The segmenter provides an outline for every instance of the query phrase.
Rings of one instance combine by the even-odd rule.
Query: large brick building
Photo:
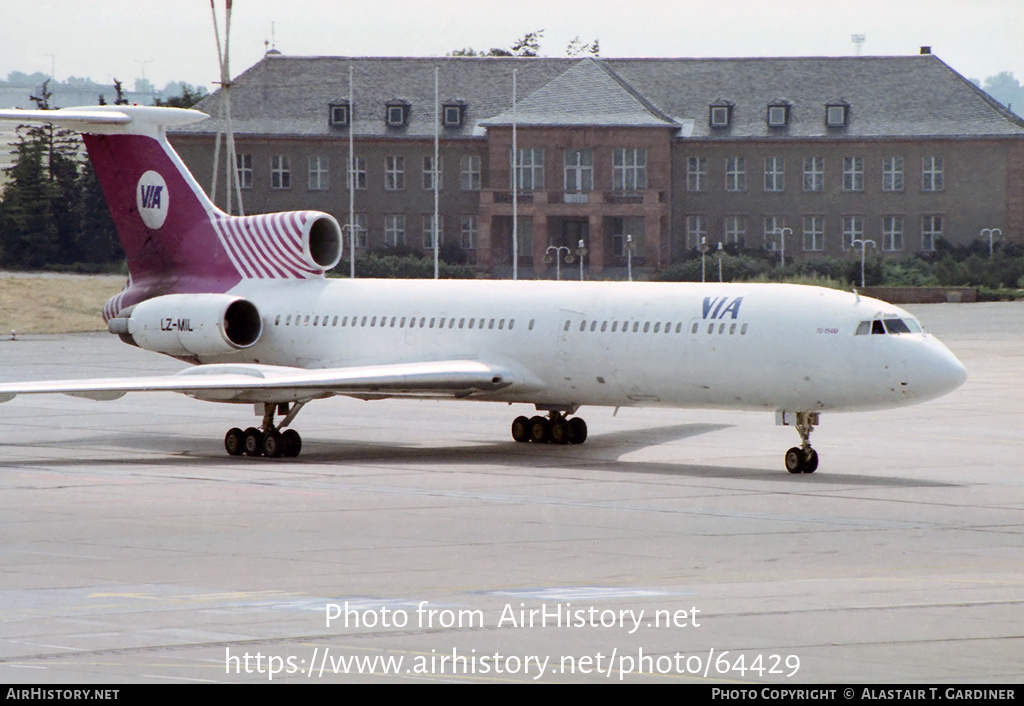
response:
[[[625,265],[627,235],[632,237],[635,264],[656,270],[682,258],[702,241],[771,248],[785,247],[787,256],[810,257],[848,253],[854,239],[870,239],[883,254],[911,254],[934,249],[939,239],[970,243],[984,228],[1000,228],[1003,240],[1024,242],[1024,123],[934,56],[742,59],[299,58],[271,53],[235,80],[231,102],[246,213],[308,208],[324,210],[349,224],[348,142],[354,140],[355,217],[360,249],[402,245],[429,250],[433,243],[434,179],[438,178],[441,242],[458,242],[482,271],[505,275],[511,265],[514,211],[520,269],[551,277],[544,259],[548,246],[587,244],[587,269],[610,276]],[[216,119],[173,134],[172,140],[201,182],[209,184]],[[197,106],[213,115],[219,113],[216,95]],[[512,141],[516,141],[518,188],[513,190]],[[441,157],[434,169],[435,132]],[[512,110],[513,73],[518,99]]]

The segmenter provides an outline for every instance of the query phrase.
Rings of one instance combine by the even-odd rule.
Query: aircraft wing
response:
[[[129,392],[152,391],[171,391],[210,401],[246,403],[302,401],[335,395],[343,395],[367,399],[377,399],[394,396],[443,397],[464,397],[503,390],[514,385],[525,385],[525,375],[509,367],[470,360],[450,360],[320,369],[310,369],[254,364],[221,364],[199,365],[168,376],[0,383],[0,402],[9,401],[19,394],[42,393],[58,393],[98,400],[114,400]]]

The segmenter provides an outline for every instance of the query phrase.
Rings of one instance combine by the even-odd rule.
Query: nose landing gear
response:
[[[811,446],[809,442],[809,436],[819,421],[819,414],[815,412],[805,412],[791,413],[781,412],[776,415],[781,425],[794,425],[801,439],[801,446],[790,448],[785,455],[785,466],[788,472],[795,474],[802,473],[812,473],[818,468],[818,454]]]

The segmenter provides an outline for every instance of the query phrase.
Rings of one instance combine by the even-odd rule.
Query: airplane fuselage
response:
[[[460,359],[484,361],[512,368],[522,379],[509,390],[476,394],[474,399],[566,407],[596,405],[804,411],[863,410],[893,407],[928,400],[948,391],[948,373],[960,364],[937,339],[921,331],[894,335],[857,335],[858,325],[884,317],[913,319],[897,307],[850,293],[812,287],[769,284],[699,284],[506,281],[324,280],[320,281],[244,282],[231,291],[257,305],[263,320],[263,335],[255,346],[230,355],[202,358],[201,363],[243,362],[307,368],[325,368]]]

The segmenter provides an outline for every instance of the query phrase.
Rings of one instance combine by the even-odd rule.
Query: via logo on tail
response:
[[[144,173],[138,182],[136,192],[136,203],[140,216],[148,228],[155,230],[161,228],[166,220],[169,209],[169,196],[166,183],[162,176],[156,172],[151,170]]]

